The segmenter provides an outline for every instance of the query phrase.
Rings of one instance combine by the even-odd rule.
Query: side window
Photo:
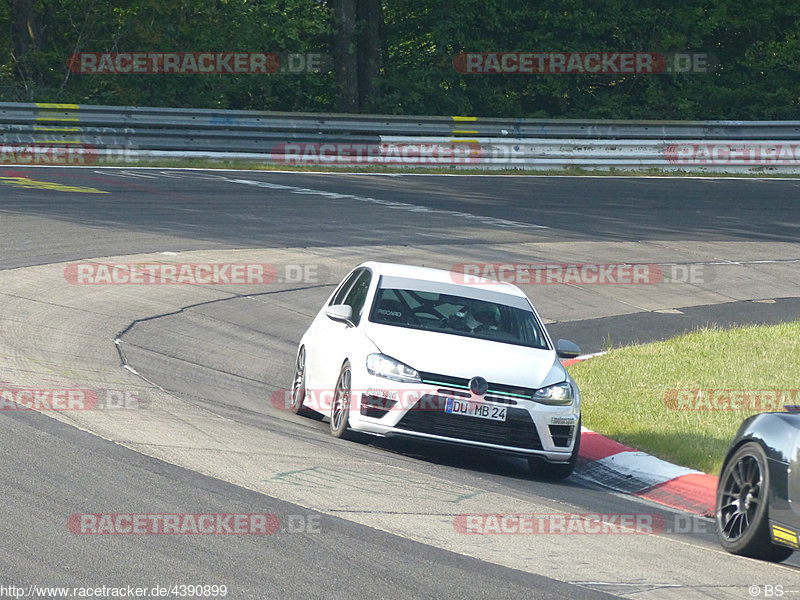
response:
[[[351,274],[341,285],[333,297],[329,305],[345,304],[344,298],[345,298],[353,283],[364,271],[363,269],[358,269]]]
[[[355,282],[347,295],[343,303],[352,307],[353,315],[352,319],[354,324],[358,325],[367,296],[371,280],[371,274],[368,270],[364,270]]]

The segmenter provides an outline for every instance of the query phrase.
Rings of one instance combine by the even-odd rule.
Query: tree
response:
[[[379,83],[381,44],[380,34],[382,27],[382,10],[380,0],[330,0],[334,33],[332,42],[336,85],[338,94],[337,109],[341,112],[354,112],[370,110],[376,104],[380,91]]]
[[[30,74],[25,63],[26,55],[37,47],[38,35],[35,16],[35,8],[36,0],[11,0],[11,32],[12,54],[17,75],[23,82],[30,80]]]
[[[337,90],[337,111],[342,112],[358,112],[358,82],[355,29],[356,25],[356,0],[330,0],[334,24],[333,51],[335,78]]]
[[[799,74],[800,48],[800,3],[783,1],[689,0],[674,4],[645,0],[633,4],[619,0],[538,0],[529,3],[500,0],[146,0],[9,0],[0,3],[0,99],[128,105],[299,111],[552,118],[678,119],[797,119],[800,112]],[[68,71],[67,58],[75,52],[263,52],[334,57],[336,66],[316,73],[285,70],[273,75],[164,75],[82,74]],[[548,74],[470,74],[457,69],[453,59],[461,52],[599,52],[712,53],[719,59],[719,67],[706,74],[674,73],[663,75],[618,73]]]
[[[358,78],[358,102],[360,110],[368,112],[374,111],[380,99],[380,72],[382,47],[381,42],[381,35],[383,28],[383,14],[380,0],[358,0],[357,6],[358,26],[358,56],[357,60]]]

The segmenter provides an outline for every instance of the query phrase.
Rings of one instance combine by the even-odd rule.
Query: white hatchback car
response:
[[[581,352],[575,344],[561,340],[554,346],[530,301],[517,286],[479,278],[468,284],[449,271],[395,264],[370,262],[357,266],[335,290],[303,336],[298,349],[290,407],[296,413],[314,412],[330,417],[331,434],[341,438],[350,430],[382,436],[401,436],[477,447],[527,457],[533,473],[558,480],[571,475],[579,452],[581,421],[579,389],[558,358],[573,358]]]

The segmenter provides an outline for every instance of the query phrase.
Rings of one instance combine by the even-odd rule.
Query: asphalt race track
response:
[[[595,487],[575,477],[558,485],[529,477],[523,461],[463,450],[364,438],[349,443],[329,437],[326,423],[292,415],[283,405],[299,337],[334,286],[354,265],[370,258],[448,268],[461,263],[588,264],[640,263],[657,266],[663,277],[646,285],[522,284],[555,337],[568,337],[590,353],[612,344],[660,339],[706,324],[773,323],[797,319],[800,312],[799,180],[372,175],[134,169],[1,168],[0,173],[0,388],[95,390],[99,399],[134,398],[123,407],[76,411],[0,411],[0,444],[6,457],[2,465],[0,585],[24,586],[228,585],[229,598],[558,598],[747,598],[766,594],[767,585],[800,592],[800,559],[775,566],[725,554],[716,544],[710,523]],[[276,514],[281,528],[271,535],[113,535],[73,533],[67,519],[76,513]],[[273,265],[277,279],[257,285],[79,285],[69,265],[71,264],[240,263]],[[459,515],[486,513],[648,515],[664,525],[658,531],[593,535],[467,535],[453,526]]]

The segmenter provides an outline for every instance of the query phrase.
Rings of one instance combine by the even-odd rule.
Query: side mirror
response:
[[[333,320],[343,322],[352,325],[352,307],[348,305],[331,305],[326,308],[325,314]]]
[[[572,359],[577,357],[581,354],[581,350],[579,346],[572,342],[567,340],[559,339],[556,345],[556,353],[559,358]]]

